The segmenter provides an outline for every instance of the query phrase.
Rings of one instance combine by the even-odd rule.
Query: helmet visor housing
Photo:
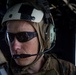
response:
[[[18,4],[14,6],[8,10],[3,18],[2,23],[6,22],[10,20],[24,20],[28,21],[35,22],[39,23],[42,19],[44,15],[42,11],[40,10],[35,9],[35,7],[31,5],[23,3],[19,3],[21,4]]]

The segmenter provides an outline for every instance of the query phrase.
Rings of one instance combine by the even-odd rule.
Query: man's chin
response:
[[[21,66],[25,66],[30,64],[30,62],[29,64],[27,60],[24,59],[26,58],[18,58],[20,59],[15,59],[16,64],[20,65]]]

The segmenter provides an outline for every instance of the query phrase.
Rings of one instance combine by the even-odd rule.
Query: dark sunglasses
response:
[[[21,32],[15,33],[7,32],[6,35],[7,35],[7,39],[11,42],[15,41],[14,40],[15,37],[18,41],[24,43],[22,42],[26,42],[32,39],[37,36],[37,33],[35,32]]]

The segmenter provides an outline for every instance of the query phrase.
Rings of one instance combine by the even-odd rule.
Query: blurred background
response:
[[[55,47],[50,51],[57,54],[58,58],[63,59],[69,61],[74,64],[76,63],[76,55],[75,57],[76,53],[76,49],[75,51],[76,47],[76,39],[75,41],[76,33],[76,29],[75,31],[76,27],[76,0],[63,0],[65,1],[61,0],[48,0],[50,6],[52,6],[55,8],[51,9],[50,13],[51,12],[52,14],[54,19],[56,31],[56,43]],[[8,45],[5,40],[5,33],[6,27],[3,28],[1,25],[1,22],[3,17],[7,10],[8,9],[15,4],[18,3],[26,1],[27,0],[22,0],[16,1],[18,0],[0,0],[0,48],[2,51],[7,60],[9,61],[11,57],[10,54]],[[31,1],[35,2],[35,0],[28,0]]]

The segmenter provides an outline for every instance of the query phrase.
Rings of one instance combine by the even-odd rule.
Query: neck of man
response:
[[[41,68],[44,63],[44,59],[43,56],[34,64],[27,70],[30,74],[38,72]]]

